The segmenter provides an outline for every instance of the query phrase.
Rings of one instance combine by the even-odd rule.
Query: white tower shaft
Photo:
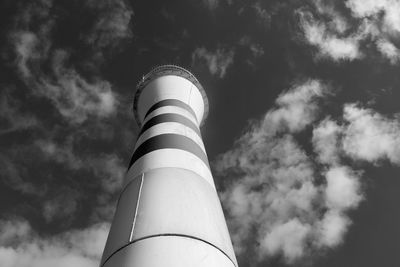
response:
[[[194,76],[186,70],[176,66],[166,65],[157,68],[144,77],[143,81],[139,83],[134,102],[134,112],[137,122],[142,125],[118,203],[101,262],[101,267],[176,267],[201,266],[208,267],[233,267],[237,265],[222,209],[218,198],[199,127],[208,114],[208,102],[203,89]]]

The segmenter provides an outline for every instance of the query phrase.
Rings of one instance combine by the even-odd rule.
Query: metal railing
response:
[[[140,127],[140,119],[137,112],[137,102],[142,91],[146,86],[150,82],[155,79],[162,76],[170,75],[174,75],[182,77],[188,80],[194,84],[199,90],[203,98],[204,104],[204,113],[202,123],[203,124],[206,119],[208,115],[209,107],[208,99],[205,92],[203,87],[193,74],[184,68],[176,65],[161,65],[154,68],[149,72],[145,75],[143,77],[138,83],[136,87],[136,92],[134,97],[133,106],[133,111],[137,122]]]

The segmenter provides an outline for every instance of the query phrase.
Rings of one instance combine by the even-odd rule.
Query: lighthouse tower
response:
[[[189,71],[175,65],[164,65],[154,69],[146,75],[138,85],[134,100],[133,109],[135,118],[141,128],[129,166],[102,258],[100,267],[237,267],[237,263],[221,206],[218,197],[200,131],[200,126],[206,119],[208,112],[208,101],[205,93],[199,82]]]

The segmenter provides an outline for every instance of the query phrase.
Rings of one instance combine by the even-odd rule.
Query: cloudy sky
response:
[[[0,6],[0,267],[98,266],[124,175],[138,131],[131,109],[136,82],[153,67],[162,64],[176,64],[191,70],[204,86],[210,102],[210,114],[202,132],[240,267],[295,266],[353,267],[400,266],[400,101],[400,0],[290,0],[188,0],[182,1],[142,0],[36,0],[32,1],[2,0]]]

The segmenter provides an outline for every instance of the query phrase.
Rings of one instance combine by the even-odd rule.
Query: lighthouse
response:
[[[199,127],[205,122],[209,109],[208,100],[203,88],[196,78],[186,69],[173,65],[164,65],[151,70],[138,84],[133,104],[134,117],[141,129],[131,158],[101,261],[100,267],[238,267],[221,205],[217,193]]]

